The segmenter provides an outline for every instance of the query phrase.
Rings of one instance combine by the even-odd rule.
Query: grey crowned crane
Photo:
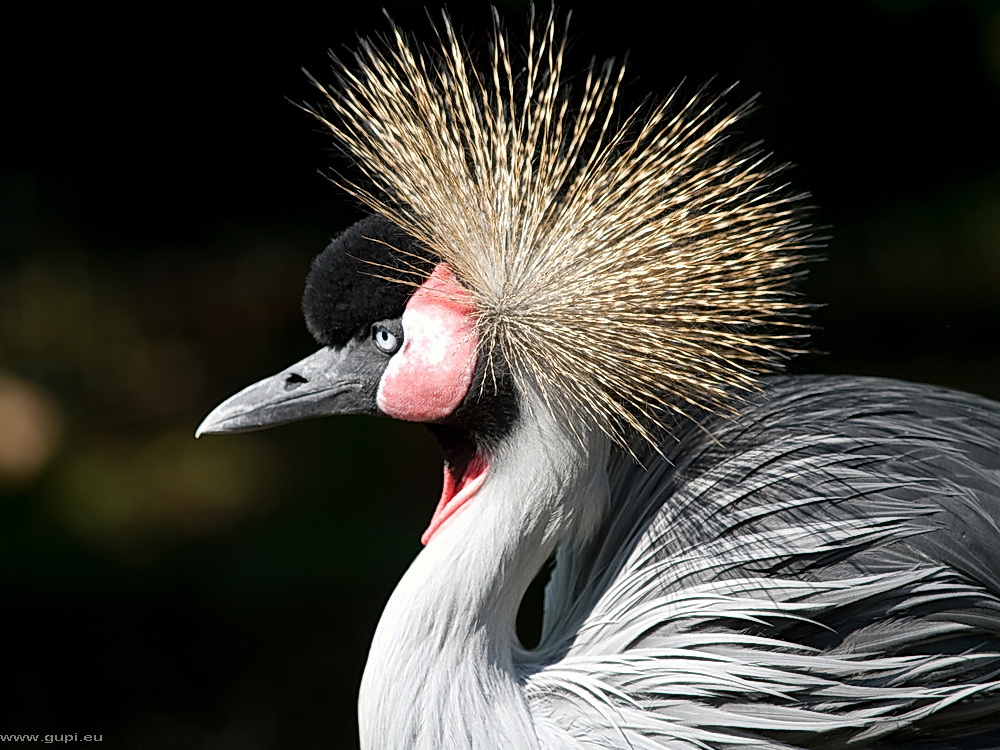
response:
[[[593,67],[570,91],[563,74],[563,35],[552,16],[533,27],[524,59],[516,63],[499,24],[483,70],[445,18],[431,47],[394,29],[341,64],[318,115],[361,174],[343,185],[373,211],[319,254],[307,280],[303,306],[307,324],[322,348],[296,365],[233,396],[207,416],[199,433],[237,432],[327,414],[377,414],[427,423],[445,452],[444,488],[419,553],[386,606],[371,647],[359,703],[361,743],[367,750],[662,748],[1000,748],[1000,405],[972,395],[895,381],[849,377],[783,377],[774,373],[798,343],[801,308],[787,288],[814,242],[798,204],[757,150],[733,148],[726,136],[747,108],[728,109],[704,94],[624,113],[618,110],[620,66]],[[553,554],[541,642],[528,650],[516,638],[515,617],[527,587]]]

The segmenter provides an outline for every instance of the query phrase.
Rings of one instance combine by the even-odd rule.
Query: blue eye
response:
[[[377,347],[383,352],[387,354],[393,354],[400,348],[400,337],[384,326],[375,326],[373,329],[373,339]]]

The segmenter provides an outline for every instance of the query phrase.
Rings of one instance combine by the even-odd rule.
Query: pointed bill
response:
[[[208,415],[196,430],[196,435],[244,432],[311,418],[339,414],[376,413],[374,394],[379,375],[351,356],[350,347],[338,348],[325,347],[284,371],[253,384],[223,402]]]

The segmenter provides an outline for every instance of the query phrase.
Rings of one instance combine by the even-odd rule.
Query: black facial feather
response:
[[[400,317],[416,286],[428,277],[437,261],[428,250],[383,217],[373,214],[357,222],[339,235],[314,260],[307,278],[302,306],[307,328],[318,342],[327,346],[342,346],[377,321]]]
[[[449,463],[468,462],[477,449],[493,452],[510,435],[520,415],[520,406],[515,386],[509,370],[502,361],[495,362],[493,371],[488,373],[483,358],[479,358],[469,391],[455,412],[441,422],[427,425],[441,446]]]

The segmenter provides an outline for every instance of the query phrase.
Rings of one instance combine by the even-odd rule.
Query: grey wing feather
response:
[[[750,748],[921,747],[1000,748],[1000,405],[969,394],[887,380],[807,377],[773,379],[745,405],[737,419],[709,418],[704,427],[681,426],[661,457],[650,452],[639,464],[623,454],[611,459],[612,510],[600,532],[587,542],[561,548],[549,588],[542,643],[524,666],[530,706],[555,747]]]

